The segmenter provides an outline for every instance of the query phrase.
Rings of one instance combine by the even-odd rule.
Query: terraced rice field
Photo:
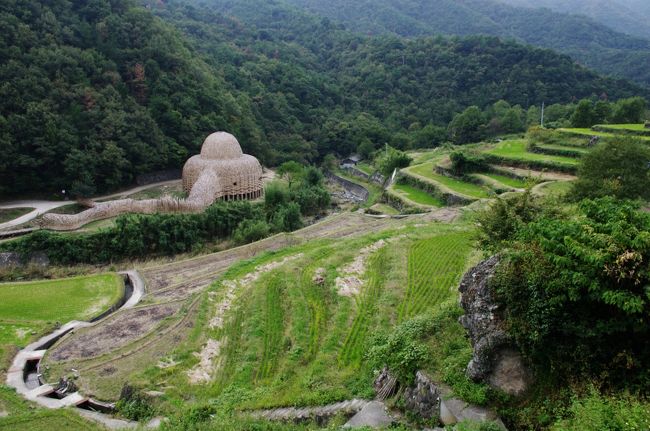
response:
[[[584,147],[570,146],[566,145],[550,144],[538,144],[537,146],[542,149],[554,150],[559,151],[565,151],[574,153],[577,155],[582,155],[588,153],[589,149]]]
[[[406,198],[411,201],[421,205],[436,207],[441,207],[445,206],[443,202],[439,199],[421,190],[406,184],[393,184],[393,189]]]
[[[524,180],[503,175],[488,172],[481,174],[493,180],[503,184],[509,187],[516,188],[524,188],[526,185],[526,181]]]
[[[399,321],[403,321],[420,313],[427,309],[440,303],[454,295],[455,290],[466,267],[468,258],[472,249],[471,232],[460,232],[442,235],[416,242],[411,247],[408,253],[408,274],[406,295],[399,309]]]
[[[597,131],[587,128],[562,128],[557,130],[561,132],[565,132],[571,134],[575,134],[589,136],[597,136],[605,138],[610,138],[621,137],[621,135],[609,132]],[[650,141],[650,136],[635,136],[635,138],[642,139],[640,140]],[[612,128],[612,125],[609,125],[608,128]],[[621,128],[622,131],[625,128]]]
[[[534,153],[527,151],[527,142],[522,139],[520,140],[511,140],[498,143],[495,147],[485,151],[485,153],[509,159],[523,161],[544,162],[548,162],[566,166],[574,166],[578,164],[579,160],[575,158]]]
[[[365,343],[375,315],[384,285],[387,268],[386,249],[382,248],[370,257],[366,273],[367,277],[366,282],[360,294],[356,299],[357,310],[355,318],[346,338],[339,355],[339,359],[343,364],[359,366],[364,354]]]

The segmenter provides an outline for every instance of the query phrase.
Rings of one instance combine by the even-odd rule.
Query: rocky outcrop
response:
[[[441,395],[438,387],[424,372],[417,372],[415,382],[413,387],[406,388],[404,392],[404,397],[405,407],[409,410],[415,413],[420,417],[424,419],[436,421],[440,419],[440,413]]]
[[[500,262],[498,256],[494,256],[477,265],[465,274],[459,287],[461,305],[465,311],[465,315],[460,318],[460,322],[468,332],[473,348],[473,356],[467,367],[467,376],[473,380],[487,382],[490,386],[514,396],[522,395],[528,387],[532,379],[532,375],[526,366],[521,355],[504,329],[504,323],[498,313],[499,307],[494,300],[488,284]]]
[[[467,420],[479,422],[492,422],[498,425],[502,430],[507,429],[495,412],[485,407],[473,405],[453,396],[452,390],[445,385],[435,382],[423,371],[418,371],[416,375],[414,386],[407,388],[404,392],[405,407],[410,411],[432,423],[439,423],[446,426],[456,424]]]
[[[34,266],[45,267],[49,266],[49,257],[43,252],[34,252],[26,259],[22,258],[19,253],[11,252],[0,253],[0,269],[30,265]]]

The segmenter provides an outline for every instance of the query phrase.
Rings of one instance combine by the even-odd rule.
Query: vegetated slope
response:
[[[650,41],[639,38],[650,33],[634,37],[623,33],[619,26],[616,30],[585,16],[574,15],[582,10],[576,7],[562,13],[540,8],[539,2],[535,2],[534,8],[516,7],[493,0],[463,0],[459,1],[445,0],[369,0],[354,2],[339,0],[324,2],[317,0],[285,0],[292,4],[345,23],[349,30],[366,33],[392,33],[405,36],[417,36],[437,34],[460,35],[484,34],[512,38],[538,46],[555,49],[570,55],[579,61],[601,72],[634,80],[645,85],[650,85],[650,72],[643,66],[650,61]]]
[[[650,3],[645,0],[499,0],[502,2],[517,6],[533,7],[534,8],[545,7],[559,12],[585,15],[614,29],[621,32],[646,38],[650,38]]]
[[[355,149],[363,137],[380,144],[387,141],[399,147],[405,132],[416,133],[429,123],[446,126],[455,113],[472,104],[484,106],[500,99],[525,106],[551,100],[567,102],[580,94],[599,95],[605,92],[615,98],[626,94],[646,92],[621,81],[602,79],[573,63],[570,58],[548,51],[483,37],[462,39],[437,37],[408,40],[393,36],[369,38],[344,31],[329,21],[305,14],[284,4],[250,0],[237,1],[213,0],[210,6],[186,6],[179,2],[169,2],[162,6],[150,5],[158,14],[190,36],[214,66],[220,69],[229,82],[253,96],[253,102],[260,112],[274,111],[266,127],[291,129],[317,144],[320,155],[333,150],[343,154]],[[232,17],[232,22],[224,21],[222,14]],[[305,125],[305,116],[313,123]]]
[[[246,152],[256,155],[269,166],[291,158],[310,163],[329,151],[345,154],[356,149],[361,140],[399,145],[407,134],[416,135],[429,123],[445,126],[454,113],[472,104],[484,106],[500,99],[523,105],[559,102],[606,93],[615,98],[647,93],[627,82],[604,79],[557,54],[491,38],[403,40],[397,37],[366,38],[344,31],[325,20],[305,14],[288,6],[253,0],[240,1],[217,8],[239,18],[229,18],[206,7],[192,7],[176,2],[148,4],[150,10],[136,7],[128,0],[89,4],[62,2],[8,1],[0,4],[0,79],[0,195],[67,190],[85,194],[113,189],[130,183],[137,174],[181,165],[189,154],[197,151],[204,136],[215,130],[226,130],[238,136]]]

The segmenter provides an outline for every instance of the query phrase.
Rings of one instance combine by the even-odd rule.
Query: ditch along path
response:
[[[140,371],[150,365],[152,358],[164,359],[183,341],[183,332],[193,327],[201,297],[199,293],[209,286],[234,263],[263,253],[297,245],[312,239],[332,239],[353,237],[398,227],[404,224],[405,220],[426,222],[431,221],[452,222],[460,213],[459,208],[444,208],[434,212],[400,218],[372,217],[358,212],[333,215],[320,222],[292,233],[281,234],[244,246],[180,261],[126,272],[134,287],[132,296],[119,309],[95,322],[71,322],[53,333],[28,346],[17,355],[7,376],[7,384],[15,388],[22,396],[47,408],[59,408],[69,406],[94,406],[95,410],[111,411],[114,405],[83,396],[81,392],[92,393],[93,379],[125,381],[130,373]],[[37,373],[43,363],[45,367],[56,366],[75,373],[80,390],[59,399],[52,398],[55,388],[51,385],[43,384],[35,388],[28,388],[26,382],[30,368],[36,366]],[[134,423],[113,418],[108,415],[79,409],[79,413],[88,418],[96,420],[113,429],[134,427]],[[358,402],[351,402],[336,409],[356,408]]]

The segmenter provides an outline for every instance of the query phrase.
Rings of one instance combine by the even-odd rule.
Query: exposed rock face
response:
[[[17,266],[19,266],[23,263],[18,253],[8,252],[4,252],[0,254],[0,269]]]
[[[416,375],[415,386],[407,388],[404,393],[404,399],[406,408],[417,414],[424,419],[429,419],[440,420],[440,403],[441,399],[439,389],[427,375],[419,371]]]
[[[460,302],[466,314],[460,318],[460,323],[467,329],[473,348],[473,357],[467,367],[467,376],[476,381],[483,381],[495,388],[516,396],[523,394],[529,386],[532,376],[508,334],[503,329],[503,322],[496,312],[499,308],[493,299],[489,287],[489,281],[494,274],[495,270],[499,263],[499,256],[493,256],[473,268],[465,274],[459,287],[461,295]]]
[[[4,252],[0,254],[0,269],[22,266],[27,265],[32,265],[36,266],[45,267],[49,266],[49,258],[45,253],[41,252],[35,252],[29,256],[26,260],[22,259],[19,253],[11,252]]]

